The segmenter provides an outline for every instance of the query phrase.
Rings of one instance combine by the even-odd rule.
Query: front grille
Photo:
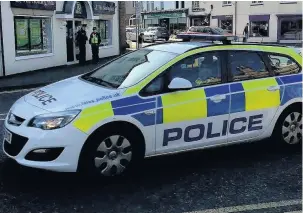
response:
[[[11,132],[12,134],[11,144],[9,143],[5,140],[4,143],[4,148],[5,152],[12,156],[17,156],[23,148],[27,142],[28,140],[28,138],[21,136]]]
[[[26,120],[12,113],[9,113],[8,118],[8,123],[15,126],[19,126]]]

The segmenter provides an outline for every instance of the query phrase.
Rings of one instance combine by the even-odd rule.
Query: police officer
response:
[[[79,52],[80,50],[79,57],[79,64],[85,64],[86,60],[86,43],[88,39],[88,37],[87,37],[85,29],[86,25],[83,24],[81,28],[77,33],[76,40],[79,46]]]
[[[93,27],[93,31],[90,36],[89,42],[91,45],[93,61],[93,63],[98,63],[99,57],[99,46],[101,42],[101,38],[99,33],[97,32],[97,28],[95,27]]]

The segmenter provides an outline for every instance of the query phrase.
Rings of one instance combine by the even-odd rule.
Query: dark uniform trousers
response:
[[[99,60],[99,45],[97,44],[91,44],[92,52],[92,59],[94,63],[97,63]]]
[[[80,64],[84,64],[86,61],[86,46],[84,42],[83,44],[79,44],[79,52],[80,50],[79,55],[79,62]]]

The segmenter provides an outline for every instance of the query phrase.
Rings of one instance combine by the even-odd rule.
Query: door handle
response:
[[[269,91],[273,91],[271,92],[275,91],[280,90],[280,86],[276,85],[278,86],[270,86],[266,89]]]
[[[149,111],[145,111],[144,114],[148,115],[152,115],[155,114],[155,110],[147,110]]]
[[[210,101],[211,100],[216,103],[218,103],[222,101],[224,99],[226,99],[226,95],[217,95],[210,97]]]

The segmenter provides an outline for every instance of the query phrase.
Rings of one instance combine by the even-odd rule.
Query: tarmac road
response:
[[[107,213],[127,212],[142,213],[160,212],[167,213],[179,213],[246,212],[250,213],[293,212],[301,210],[302,190],[302,154],[301,150],[295,151],[282,150],[274,147],[270,141],[262,141],[257,143],[238,145],[169,156],[148,159],[144,161],[142,167],[138,171],[120,178],[110,179],[97,179],[91,180],[75,174],[56,173],[22,167],[9,160],[0,150],[0,212],[7,213],[69,213],[73,212],[94,213],[98,212]],[[2,139],[3,119],[13,102],[30,91],[17,91],[19,92],[0,93],[0,144],[2,147]]]

